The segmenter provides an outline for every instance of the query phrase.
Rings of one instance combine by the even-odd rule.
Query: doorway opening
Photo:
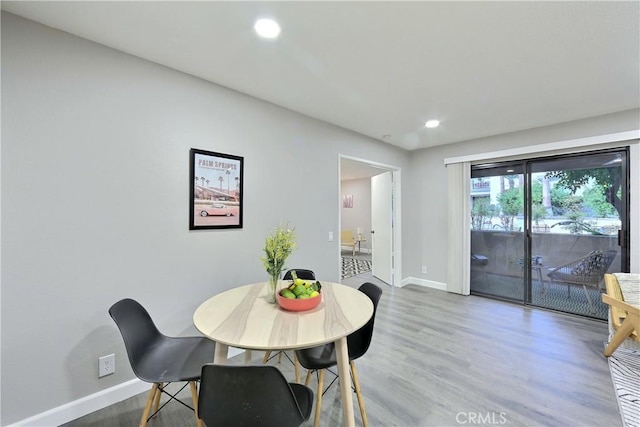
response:
[[[343,283],[359,281],[371,281],[390,286],[395,286],[396,277],[400,277],[400,233],[401,223],[395,219],[400,217],[400,190],[400,169],[393,166],[381,164],[366,160],[339,155],[339,196],[339,224],[340,230],[339,261]]]

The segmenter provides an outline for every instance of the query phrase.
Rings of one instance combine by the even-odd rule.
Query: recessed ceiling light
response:
[[[429,128],[433,128],[438,127],[440,123],[439,120],[430,120],[425,123],[425,127]]]
[[[269,19],[259,19],[254,23],[254,28],[258,35],[265,38],[276,38],[280,33],[280,27],[276,21]]]

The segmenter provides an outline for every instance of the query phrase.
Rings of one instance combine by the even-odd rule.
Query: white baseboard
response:
[[[65,404],[17,422],[8,427],[47,426],[58,426],[66,423],[134,396],[147,391],[151,390],[151,384],[142,381],[136,378],[109,388]],[[228,354],[228,358],[244,353],[244,349],[230,348]]]
[[[98,392],[44,412],[18,422],[10,426],[57,426],[69,422],[78,418],[129,398],[137,394],[150,390],[151,385],[138,379],[134,379]]]
[[[407,285],[412,284],[440,290],[447,291],[447,284],[445,283],[428,280],[411,277],[407,277],[401,281],[398,287],[403,287]]]

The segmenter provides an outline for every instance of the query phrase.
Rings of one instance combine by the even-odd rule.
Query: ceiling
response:
[[[429,2],[327,2],[169,1],[114,2],[71,1],[63,2],[2,1],[1,9],[233,89],[335,125],[410,150],[441,145],[621,111],[640,107],[640,2],[581,1],[577,2]],[[283,30],[277,40],[259,39],[251,29],[255,20],[264,17],[276,18]],[[439,128],[425,129],[424,121],[435,118],[441,121]]]
[[[367,178],[392,170],[391,169],[370,163],[370,162],[363,160],[362,161],[345,158],[340,158],[340,177],[342,181]]]

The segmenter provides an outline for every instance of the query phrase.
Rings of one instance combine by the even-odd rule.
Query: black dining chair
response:
[[[238,366],[228,365],[206,364],[202,368],[198,410],[199,417],[208,426],[222,426],[245,427],[261,426],[270,427],[290,427],[299,426],[309,419],[313,403],[313,392],[309,387],[295,383],[288,383],[282,373],[274,366],[252,365],[242,365]]]
[[[277,350],[275,354],[272,355],[272,351],[266,351],[263,360],[263,364],[266,364],[268,361],[277,356],[278,358],[278,363],[280,363],[283,355],[294,365],[294,370],[295,374],[296,382],[300,382],[299,364],[297,363],[295,352],[293,355],[293,359],[283,350]],[[296,277],[305,280],[316,280],[315,274],[312,270],[306,269],[290,269],[284,274],[283,280],[293,280],[293,272],[296,271]]]
[[[146,309],[139,303],[132,299],[123,299],[112,305],[109,312],[119,329],[123,338],[130,364],[135,375],[141,380],[153,384],[147,399],[140,423],[142,427],[171,400],[175,400],[194,411],[197,426],[203,426],[197,415],[198,392],[196,384],[200,379],[202,365],[212,361],[214,353],[214,342],[204,337],[169,337],[162,334],[155,325]],[[191,391],[193,407],[175,397],[177,393],[170,393],[165,389],[169,384],[176,382],[184,382],[178,393],[189,384]],[[169,396],[169,400],[159,407],[162,392]],[[149,415],[153,406],[153,413]]]
[[[351,374],[353,381],[353,388],[356,394],[364,426],[368,425],[365,408],[354,361],[364,355],[369,348],[371,342],[377,308],[382,292],[381,288],[372,283],[366,282],[360,286],[359,290],[367,295],[373,303],[373,313],[371,318],[362,328],[347,336],[347,341]],[[322,399],[324,382],[325,370],[337,365],[335,343],[330,343],[321,346],[295,351],[298,362],[308,370],[306,378],[305,385],[309,384],[313,372],[317,373],[318,384],[316,394],[316,405],[314,419],[314,426],[318,427],[322,403]],[[333,384],[337,378],[337,374],[327,389]]]
[[[295,271],[298,278],[305,280],[316,280],[316,278],[315,274],[312,270],[304,269],[289,269],[285,274],[283,278],[283,280],[292,280],[293,278],[293,272]]]

